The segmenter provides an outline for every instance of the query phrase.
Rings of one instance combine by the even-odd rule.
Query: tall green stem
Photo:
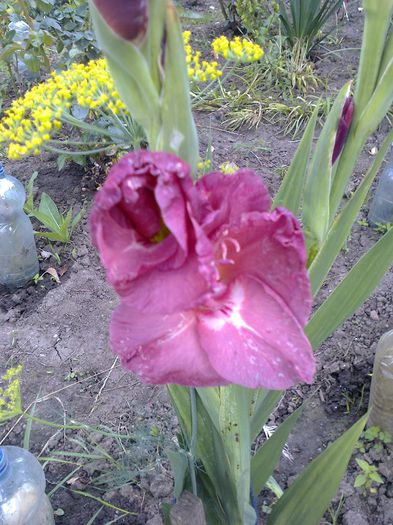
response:
[[[197,415],[196,396],[196,392],[195,388],[190,387],[189,390],[190,394],[191,414],[191,422],[192,428],[190,445],[189,458],[189,467],[193,494],[197,497],[197,488],[195,468],[196,447],[197,439]]]

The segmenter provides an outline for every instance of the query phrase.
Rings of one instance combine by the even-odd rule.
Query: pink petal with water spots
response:
[[[176,313],[169,315],[152,314],[146,315],[122,303],[113,314],[110,332],[110,340],[112,348],[120,357],[124,367],[138,374],[144,382],[155,384],[173,383],[190,386],[210,386],[227,384],[226,380],[217,373],[210,363],[206,353],[200,345],[196,327],[196,317],[192,311]]]
[[[217,373],[231,382],[253,388],[285,389],[300,381],[311,382],[315,371],[315,362],[310,343],[304,334],[302,327],[283,301],[266,285],[251,278],[242,277],[233,282],[226,296],[222,298],[220,310],[198,315],[198,331],[202,345]]]

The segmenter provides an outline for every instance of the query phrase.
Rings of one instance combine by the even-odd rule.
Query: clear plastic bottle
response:
[[[15,288],[23,286],[39,271],[39,267],[32,225],[29,219],[23,210],[26,197],[25,191],[23,185],[15,178],[5,173],[2,165],[0,163],[0,284],[4,285],[11,288]]]
[[[49,499],[45,493],[45,477],[41,466],[35,457],[28,451],[18,447],[10,446],[0,447],[0,525],[55,525],[53,511]]]
[[[392,143],[388,156],[387,161],[381,176],[373,199],[370,206],[369,215],[368,213],[369,222],[374,226],[380,224],[393,224],[393,145]]]
[[[370,411],[369,426],[379,426],[383,431],[393,432],[393,329],[383,335],[378,344],[375,357],[372,379],[369,407]]]

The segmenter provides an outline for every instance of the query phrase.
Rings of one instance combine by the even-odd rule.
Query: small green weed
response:
[[[386,431],[381,430],[377,425],[370,427],[362,433],[359,443],[358,448],[360,452],[365,453],[366,451],[366,443],[368,446],[367,448],[372,448],[377,451],[382,451],[384,445],[388,445],[392,442],[393,438],[392,434]]]
[[[338,525],[340,516],[343,512],[343,508],[345,500],[345,499],[342,493],[339,501],[335,507],[333,504],[329,505],[326,515],[327,513],[329,518],[324,520],[323,525]]]
[[[27,197],[24,209],[28,215],[38,220],[47,230],[35,232],[38,236],[46,238],[52,241],[56,241],[64,243],[69,243],[72,235],[76,227],[84,215],[85,210],[81,209],[77,214],[73,214],[72,206],[65,215],[60,213],[56,204],[47,193],[42,192],[40,202],[38,209],[34,205],[34,199],[33,190],[34,182],[37,177],[38,173],[34,172],[26,186]]]
[[[361,219],[357,221],[358,225],[364,228],[368,228],[369,226],[369,224],[367,220],[363,218],[364,219]]]
[[[393,225],[393,224],[389,223],[375,223],[377,224],[373,227],[374,231],[383,235],[390,231],[392,229]]]
[[[342,393],[346,403],[346,407],[345,414],[355,413],[356,414],[359,412],[363,405],[365,385],[364,384],[360,392],[360,397],[357,399],[357,395],[351,395],[345,392]],[[348,251],[348,247],[346,245],[342,248],[345,253]]]
[[[288,169],[289,166],[283,165],[282,166],[276,167],[274,171],[281,179],[283,179],[287,173]]]
[[[361,490],[362,494],[366,496],[368,492],[374,495],[377,491],[376,485],[382,484],[385,482],[380,475],[376,466],[370,464],[366,461],[362,459],[356,458],[356,462],[363,472],[355,477],[354,487]]]
[[[39,282],[43,281],[43,274],[42,274],[36,273],[38,274],[35,274],[32,278],[33,281],[36,286],[37,286]]]

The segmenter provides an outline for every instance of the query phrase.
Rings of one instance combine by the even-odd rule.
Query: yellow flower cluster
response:
[[[210,159],[201,160],[198,162],[197,166],[198,170],[200,173],[202,175],[208,171],[212,166],[212,163]]]
[[[183,31],[183,38],[186,56],[186,60],[188,71],[188,75],[191,80],[199,82],[203,82],[210,81],[222,76],[222,72],[219,68],[219,65],[217,61],[211,61],[201,60],[201,52],[199,51],[195,52],[189,42],[191,35],[191,31]]]
[[[22,366],[20,365],[6,371],[4,375],[0,377],[0,383],[6,382],[9,384],[0,388],[0,423],[1,423],[21,413],[22,411],[22,406],[19,376],[22,370]]]
[[[111,113],[121,118],[129,115],[125,106],[119,97],[104,59],[90,61],[87,65],[74,64],[67,70],[60,73],[52,73],[49,79],[35,86],[22,97],[15,100],[6,112],[0,124],[0,144],[7,143],[7,154],[10,159],[14,160],[30,154],[38,154],[59,131],[63,124],[76,125],[76,120],[73,114],[73,106],[79,106],[88,110],[89,121],[98,115]],[[225,35],[213,40],[212,49],[217,57],[221,56],[228,60],[243,62],[259,60],[263,54],[263,50],[257,45],[248,40],[237,37],[229,42]],[[191,81],[206,82],[219,78],[223,74],[218,62],[201,60],[201,51],[195,52],[190,44],[191,31],[184,31],[183,36],[188,72]]]
[[[0,123],[0,142],[8,143],[8,157],[13,160],[32,153],[39,154],[43,144],[51,139],[55,133],[59,131],[63,123],[72,123],[72,106],[78,105],[89,110],[92,115],[101,109],[105,112],[111,111],[116,114],[127,109],[119,97],[104,59],[90,61],[87,65],[79,64],[73,64],[69,69],[58,74],[53,72],[49,79],[35,86],[22,97],[13,102]]]
[[[216,57],[222,56],[227,60],[231,60],[237,62],[251,62],[259,60],[264,55],[263,49],[258,45],[245,38],[236,37],[229,41],[228,38],[222,35],[214,40],[211,45],[214,53]]]
[[[239,169],[239,167],[234,162],[230,161],[226,161],[219,166],[219,171],[222,173],[230,175],[236,173]]]

